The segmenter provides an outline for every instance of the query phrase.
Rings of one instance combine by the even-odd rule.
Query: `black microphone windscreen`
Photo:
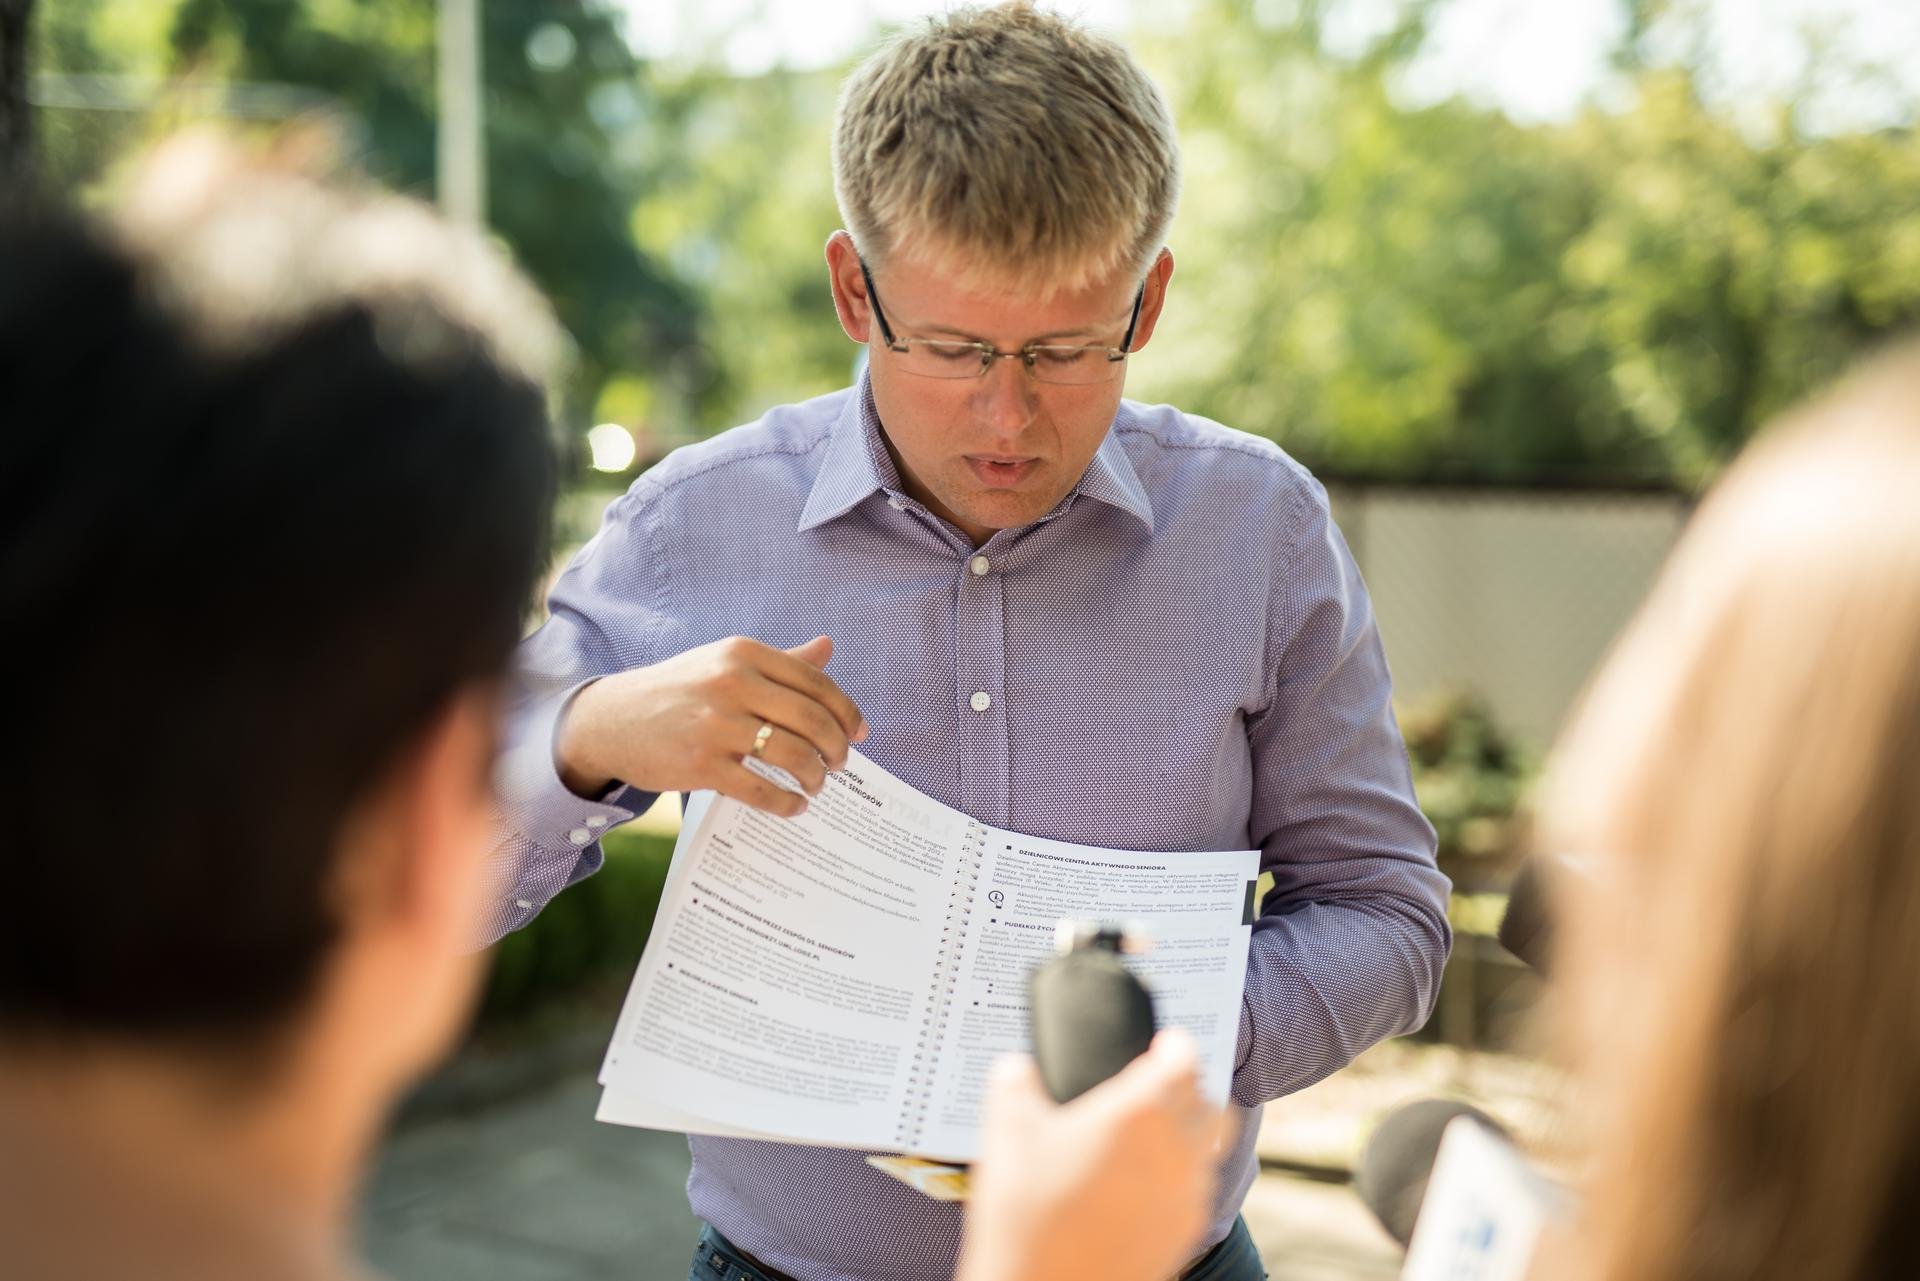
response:
[[[1537,973],[1544,975],[1548,973],[1553,937],[1547,879],[1549,874],[1540,858],[1535,856],[1523,863],[1509,891],[1508,905],[1497,930],[1497,938],[1500,944]]]
[[[1510,1139],[1507,1130],[1487,1114],[1469,1104],[1454,1100],[1431,1099],[1417,1101],[1395,1109],[1377,1126],[1367,1143],[1354,1176],[1355,1191],[1385,1229],[1404,1248],[1411,1240],[1445,1128],[1458,1117],[1469,1116],[1503,1139]]]
[[[1030,978],[1031,1029],[1036,1062],[1045,1085],[1057,1102],[1066,1102],[1117,1073],[1150,1045],[1156,1027],[1151,995],[1111,951],[1086,947],[1053,958],[1038,967]]]

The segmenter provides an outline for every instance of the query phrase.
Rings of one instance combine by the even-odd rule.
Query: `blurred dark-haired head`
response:
[[[324,181],[204,138],[165,147],[128,187],[116,217],[95,223],[44,215],[0,228],[0,600],[12,661],[0,779],[12,921],[0,934],[0,1034],[13,1043],[78,1039],[243,1046],[272,1035],[320,991],[345,941],[403,925],[418,943],[455,943],[462,900],[478,901],[494,705],[546,554],[553,474],[542,381],[559,343],[539,297],[476,235],[451,230],[420,204]]]

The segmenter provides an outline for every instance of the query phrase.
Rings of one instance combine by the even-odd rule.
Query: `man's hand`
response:
[[[844,766],[850,743],[864,740],[867,730],[859,710],[823,671],[833,649],[825,636],[784,651],[738,636],[696,648],[660,663],[601,678],[575,696],[556,736],[555,752],[564,783],[579,796],[597,796],[615,779],[648,792],[711,790],[787,818],[805,811],[806,800],[778,787],[744,767],[762,725],[773,726],[760,758],[789,772],[811,796],[824,784],[826,771]]]
[[[1198,1056],[1189,1036],[1174,1030],[1159,1034],[1149,1050],[1117,1075],[1062,1107],[1052,1102],[1031,1059],[1007,1059],[996,1065],[989,1093],[981,1158],[972,1171],[966,1230],[956,1281],[1020,1281],[1095,1276],[1105,1281],[1167,1281],[1197,1252],[1212,1196],[1224,1118],[1198,1091]]]

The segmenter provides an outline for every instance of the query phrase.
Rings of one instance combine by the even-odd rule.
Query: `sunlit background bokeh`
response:
[[[1173,99],[1186,151],[1186,194],[1174,234],[1177,289],[1157,342],[1134,363],[1131,389],[1275,438],[1310,463],[1353,478],[1698,484],[1769,412],[1914,314],[1920,301],[1920,154],[1911,131],[1920,90],[1920,7],[1880,0],[1349,0],[1088,1],[1067,8],[1130,40]],[[580,463],[611,457],[585,444],[591,427],[617,422],[635,436],[635,466],[777,403],[844,384],[853,355],[828,306],[819,248],[835,224],[826,142],[838,76],[887,29],[940,7],[902,0],[861,3],[487,0],[481,7],[487,223],[554,297],[578,347],[561,414]],[[377,175],[432,195],[435,109],[434,0],[47,0],[36,59],[47,168],[60,180],[86,187],[142,138],[188,117],[258,124],[330,112]]]

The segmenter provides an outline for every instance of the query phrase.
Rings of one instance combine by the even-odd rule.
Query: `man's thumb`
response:
[[[830,637],[822,635],[800,645],[790,648],[784,652],[816,667],[824,669],[833,651],[833,643]]]

